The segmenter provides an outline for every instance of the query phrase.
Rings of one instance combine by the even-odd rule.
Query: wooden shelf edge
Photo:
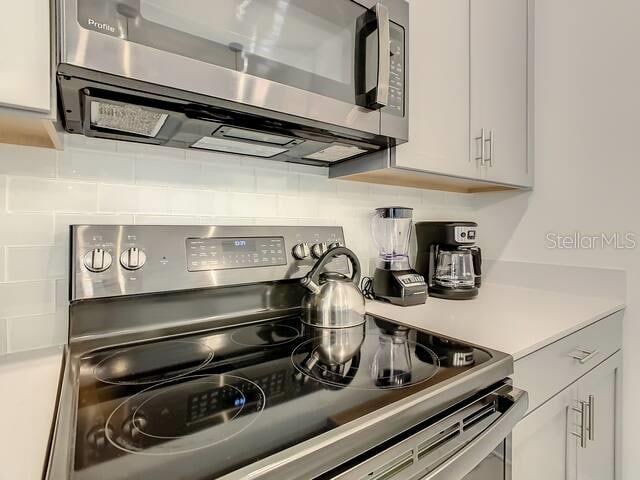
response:
[[[363,172],[337,177],[346,180],[368,183],[381,184],[432,190],[446,191],[460,193],[473,193],[517,190],[526,190],[530,188],[522,187],[494,183],[487,181],[482,181],[457,177],[452,177],[441,174],[437,174],[426,172],[418,172],[393,168],[385,168],[383,169]]]
[[[55,149],[59,150],[63,149],[63,138],[53,121],[48,119],[20,117],[16,116],[0,116],[0,143]]]

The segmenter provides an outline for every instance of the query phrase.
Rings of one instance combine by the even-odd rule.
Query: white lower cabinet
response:
[[[621,404],[621,353],[617,353],[592,371],[578,382],[577,400],[586,402],[585,418],[587,438],[584,448],[578,445],[576,467],[578,480],[618,480],[622,477],[619,466],[621,422],[620,412]],[[577,423],[582,422],[581,415],[577,414]]]
[[[574,429],[573,420],[573,415],[570,410],[577,396],[577,389],[575,385],[567,388],[529,415],[517,425],[513,433],[513,480],[569,480],[575,478],[575,456],[576,438],[570,434]]]
[[[620,480],[621,417],[622,353],[620,349],[622,341],[621,332],[622,312],[621,311],[517,361],[515,365],[514,384],[530,393],[535,402],[528,414],[513,431],[513,480]],[[568,357],[574,362],[573,370],[567,368],[554,371],[548,360]],[[554,391],[559,393],[549,393],[552,387],[556,387]]]

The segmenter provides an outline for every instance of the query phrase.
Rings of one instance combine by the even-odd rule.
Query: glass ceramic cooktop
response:
[[[345,329],[318,329],[303,325],[297,316],[262,323],[92,353],[81,358],[74,469],[74,479],[122,478],[195,480],[215,478],[335,428],[431,386],[490,359],[487,352],[371,317],[362,326]]]

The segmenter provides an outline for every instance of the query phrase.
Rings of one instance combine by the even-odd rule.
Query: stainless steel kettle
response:
[[[324,328],[341,328],[352,327],[363,324],[365,320],[365,299],[358,286],[361,272],[360,262],[354,252],[344,247],[337,247],[327,251],[317,262],[310,272],[301,281],[302,285],[310,291],[302,301],[303,321],[312,326]],[[336,272],[321,272],[334,258],[345,255],[350,260],[352,267],[352,273],[351,278]]]

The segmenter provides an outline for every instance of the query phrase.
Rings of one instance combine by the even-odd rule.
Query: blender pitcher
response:
[[[405,207],[385,207],[376,209],[371,221],[371,227],[372,237],[378,251],[375,270],[372,282],[372,292],[367,292],[370,298],[402,306],[416,305],[425,303],[427,296],[427,288],[424,277],[411,268],[409,256],[409,245],[412,229],[412,221],[413,209]]]
[[[385,207],[376,209],[371,224],[372,236],[378,251],[377,267],[390,270],[403,270],[409,268],[409,242],[412,226],[412,209],[404,207]]]

